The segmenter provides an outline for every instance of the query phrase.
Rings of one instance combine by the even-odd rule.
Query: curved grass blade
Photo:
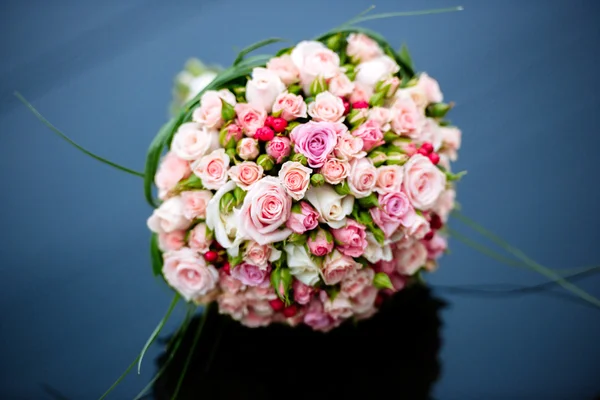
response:
[[[106,398],[114,389],[128,374],[131,371],[138,361],[140,357],[140,355],[138,355],[134,360],[128,367],[124,372],[107,390],[98,400],[102,400]]]
[[[180,298],[179,294],[175,294],[172,300],[167,312],[163,318],[156,327],[148,339],[141,352],[139,358],[137,371],[139,375],[141,371],[141,366],[145,353],[161,331],[164,326],[166,322],[169,318]]]
[[[183,340],[186,331],[191,321],[191,318],[195,310],[195,306],[189,306],[184,320],[182,324],[175,335],[176,339],[174,342],[167,359],[161,368],[149,382],[138,394],[133,400],[139,400],[143,398],[146,393],[163,374],[167,369],[171,362],[174,358]]]
[[[455,12],[464,10],[463,6],[455,6],[455,7],[436,9],[422,10],[402,12],[393,12],[376,14],[366,15],[361,16],[352,20],[351,24],[356,24],[367,21],[388,18],[418,16],[438,14],[444,13]]]
[[[287,39],[279,38],[268,38],[252,44],[241,50],[236,58],[233,63],[234,66],[239,64],[244,58],[248,54],[260,48],[274,43],[281,42],[287,42]]]
[[[511,245],[493,233],[487,230],[461,213],[453,210],[452,215],[465,224],[493,242],[506,251],[522,261],[532,270],[554,281],[562,287],[595,306],[600,308],[600,300],[577,286],[569,282],[550,269],[536,262],[530,258],[520,250]]]
[[[368,7],[368,8],[349,20],[345,22],[336,28],[340,28],[352,25],[356,19],[357,19],[367,14],[377,6],[373,5],[372,5]]]
[[[154,232],[151,237],[150,250],[151,254],[152,268],[154,276],[157,276],[161,274],[163,263],[162,255],[160,250],[158,246],[158,235]]]
[[[24,98],[19,92],[15,92],[14,94],[36,117],[39,120],[47,127],[66,141],[85,154],[99,161],[112,167],[135,176],[144,177],[143,173],[127,168],[95,154],[75,142],[53,125],[44,117],[39,112],[35,107]]]
[[[200,322],[187,357],[182,371],[176,387],[172,396],[172,400],[176,400],[180,390],[188,368],[195,351],[197,345],[209,314],[211,313],[214,303],[209,303],[205,308]]]

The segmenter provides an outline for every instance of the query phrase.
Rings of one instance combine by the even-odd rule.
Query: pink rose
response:
[[[286,54],[279,57],[272,58],[267,62],[266,66],[268,70],[272,71],[278,75],[282,82],[286,85],[290,85],[298,82],[300,77],[300,73],[298,69],[292,60],[290,55]]]
[[[399,89],[396,93],[395,97],[400,99],[409,100],[413,102],[416,106],[420,113],[424,113],[426,108],[428,104],[428,100],[425,92],[420,87],[416,86]]]
[[[329,233],[322,229],[319,230],[310,235],[307,241],[308,248],[312,254],[319,257],[324,256],[328,254],[333,250],[334,244],[333,239]]]
[[[273,104],[278,95],[286,90],[286,87],[279,77],[277,73],[265,68],[258,67],[253,69],[252,75],[252,79],[247,82],[246,87],[246,97],[248,104],[259,110],[264,110],[268,113],[271,112]]]
[[[398,248],[394,253],[394,258],[397,262],[397,271],[404,275],[412,275],[426,263],[428,254],[425,245],[419,241],[415,241],[409,246]]]
[[[373,87],[356,81],[354,83],[354,89],[349,99],[351,103],[354,103],[362,101],[368,102],[374,93]]]
[[[259,181],[247,192],[240,210],[236,212],[236,217],[239,222],[238,231],[247,238],[252,239],[262,245],[282,241],[288,237],[292,232],[290,229],[278,229],[289,219],[292,200],[286,193],[279,179],[271,176],[266,176]]]
[[[447,247],[447,242],[446,238],[438,234],[435,234],[432,239],[424,242],[428,254],[428,258],[432,259],[436,259],[442,256],[445,251],[446,251]]]
[[[212,242],[212,237],[205,223],[199,223],[190,231],[189,238],[189,247],[197,251],[202,254],[207,252]]]
[[[270,245],[261,245],[253,241],[248,241],[245,248],[244,253],[244,261],[245,261],[256,266],[260,269],[266,270],[269,266],[269,262],[275,261],[281,257],[281,252]]]
[[[188,122],[180,125],[173,138],[171,145],[171,151],[175,153],[179,158],[190,161],[196,160],[203,156],[210,149],[215,133],[218,137],[217,131],[211,131],[197,123],[193,122]]]
[[[286,191],[293,199],[297,201],[303,198],[310,182],[310,175],[312,171],[311,169],[304,166],[300,162],[287,161],[282,165],[278,175],[280,181]]]
[[[340,184],[349,174],[350,170],[350,166],[348,162],[335,158],[328,158],[320,169],[319,173],[323,175],[326,182],[335,185]]]
[[[341,98],[327,91],[318,94],[313,102],[308,105],[308,113],[314,121],[337,122],[342,122],[344,119],[345,107]]]
[[[344,72],[339,72],[329,80],[328,85],[328,91],[336,96],[343,97],[350,95],[354,90],[354,84],[348,77]]]
[[[230,160],[229,156],[225,152],[225,150],[221,148],[214,151],[195,162],[192,166],[193,173],[200,178],[204,187],[208,189],[217,190],[227,182],[228,178],[228,172]]]
[[[182,248],[185,244],[186,230],[177,230],[169,233],[162,233],[158,235],[158,246],[161,251],[165,252],[169,251],[178,250]]]
[[[442,192],[432,209],[438,215],[445,224],[447,222],[450,212],[454,209],[455,205],[455,200],[456,194],[455,190],[451,188],[446,190]]]
[[[162,160],[155,176],[155,183],[159,192],[159,198],[163,199],[166,198],[168,192],[172,189],[182,180],[190,176],[191,172],[189,162],[178,157],[173,151],[167,153]]]
[[[269,314],[269,316],[261,315],[253,311],[248,311],[248,313],[241,318],[240,323],[249,328],[254,328],[263,327],[267,326],[271,324],[272,318]]]
[[[338,136],[337,143],[335,150],[335,156],[340,159],[346,161],[351,160],[355,158],[362,158],[366,156],[366,152],[363,149],[364,144],[362,139],[354,136],[348,132],[346,132]]]
[[[286,92],[284,92],[278,95],[273,106],[273,113],[281,112],[281,117],[289,121],[294,120],[298,118],[307,118],[307,106],[302,96]]]
[[[324,310],[323,304],[320,300],[316,299],[312,299],[307,308],[307,310],[304,316],[304,323],[309,326],[313,329],[319,331],[328,331],[332,329],[335,325],[333,318],[328,315]]]
[[[353,312],[357,314],[367,314],[372,313],[375,309],[375,302],[377,297],[378,291],[374,286],[367,286],[351,300],[353,308]]]
[[[337,250],[335,250],[326,256],[323,262],[322,269],[323,279],[326,285],[334,285],[340,282],[347,276],[355,272],[360,265],[350,257],[342,254]]]
[[[285,158],[289,156],[291,150],[290,139],[284,136],[276,136],[266,144],[266,153],[274,159],[275,163],[280,164]]]
[[[407,234],[408,239],[414,239],[418,240],[424,238],[427,234],[431,230],[429,222],[423,217],[417,214],[413,223],[408,227]]]
[[[244,161],[230,168],[228,172],[230,178],[241,188],[245,190],[249,190],[258,180],[262,178],[264,171],[262,167],[253,162],[248,161]]]
[[[300,41],[292,51],[291,58],[293,62],[300,72],[300,79],[305,92],[309,92],[310,84],[319,76],[328,79],[334,77],[339,70],[340,64],[340,60],[338,55],[323,44],[316,41]]]
[[[253,137],[257,129],[263,126],[267,116],[267,114],[265,110],[261,108],[258,109],[249,104],[245,103],[238,103],[235,107],[235,111],[237,115],[237,123],[242,129],[247,136]]]
[[[270,275],[270,267],[265,268],[267,269],[262,269],[255,265],[250,264],[245,262],[236,266],[231,269],[231,276],[239,280],[243,284],[249,286],[257,286],[263,283]]]
[[[211,265],[207,266],[204,259],[198,256],[196,252],[188,248],[182,248],[182,249],[170,252],[164,254],[163,274],[167,283],[176,290],[188,301],[198,296],[204,295],[216,288],[219,276],[217,270]]]
[[[412,138],[415,138],[418,133],[417,129],[418,129],[424,117],[423,116],[412,99],[406,99],[400,98],[395,101],[391,109],[391,127],[394,132],[398,134],[403,134]]]
[[[375,224],[381,228],[387,238],[391,237],[400,225],[409,227],[415,223],[417,215],[412,206],[407,195],[402,192],[393,192],[379,195],[379,207],[374,207],[369,210]]]
[[[457,150],[460,149],[461,143],[461,132],[458,128],[451,126],[453,127],[440,127],[439,130],[440,131],[443,145],[443,152],[446,153],[451,161],[456,161],[457,157]]]
[[[188,228],[191,222],[183,215],[183,202],[180,196],[167,199],[158,208],[153,211],[152,215],[148,219],[147,224],[150,230],[156,233],[170,233],[177,230],[184,230]]]
[[[385,54],[365,62],[360,63],[356,68],[356,76],[355,81],[371,87],[373,87],[381,80],[389,78],[399,71],[399,67],[393,59]]]
[[[365,288],[373,286],[373,282],[375,271],[371,268],[362,268],[355,273],[348,276],[341,282],[341,286],[340,288],[341,292],[349,298],[352,298],[359,295]]]
[[[349,57],[356,63],[368,61],[383,55],[383,51],[375,41],[366,35],[361,33],[351,33],[347,39],[347,46],[346,51]]]
[[[238,142],[237,149],[237,153],[241,159],[246,160],[253,160],[258,157],[259,153],[258,141],[254,139],[250,138],[243,138]]]
[[[227,293],[223,293],[217,300],[220,314],[225,314],[230,315],[233,319],[238,321],[242,319],[248,312],[246,303],[245,298],[237,294]]]
[[[403,189],[415,208],[425,211],[433,207],[446,185],[446,179],[445,174],[438,169],[428,158],[420,154],[415,154],[405,163],[404,168]]]
[[[399,192],[402,187],[403,175],[404,171],[402,167],[398,165],[384,165],[377,169],[378,174],[376,184],[374,190],[376,192],[383,194],[394,192]]]
[[[206,210],[208,203],[212,198],[212,192],[205,190],[195,190],[191,191],[185,191],[181,193],[181,197],[183,202],[183,216],[189,220],[193,220],[197,218],[202,219],[206,219]]]
[[[392,116],[391,110],[389,108],[379,107],[372,107],[368,112],[368,121],[374,121],[380,127],[382,131],[388,131],[390,128],[390,124]]]
[[[356,130],[352,131],[352,134],[356,137],[360,137],[363,141],[363,150],[368,152],[373,148],[381,145],[385,143],[383,139],[383,132],[381,131],[381,127],[378,122],[372,120],[368,120],[368,121],[359,126]]]
[[[434,151],[438,151],[442,144],[442,132],[436,120],[432,118],[424,118],[421,123],[418,130],[415,135],[415,140],[419,143],[429,142],[433,145]]]
[[[238,293],[241,290],[245,288],[241,281],[233,277],[222,269],[219,272],[219,285],[222,291],[227,292],[234,294]]]
[[[337,249],[344,255],[352,257],[358,257],[362,256],[367,246],[366,231],[366,227],[363,225],[349,218],[345,227],[338,229],[332,229],[333,236],[337,245]]]
[[[226,127],[227,131],[225,138],[225,143],[227,143],[232,139],[236,142],[237,142],[242,139],[243,135],[243,133],[242,128],[238,125],[234,123],[230,124]]]
[[[292,286],[294,298],[295,302],[301,305],[307,305],[311,300],[312,296],[314,292],[314,288],[305,284],[298,280],[294,280]]]
[[[363,158],[359,159],[355,159],[350,162],[350,173],[348,179],[348,184],[351,194],[358,198],[363,198],[369,196],[375,186],[377,179],[377,170],[374,166],[372,161],[368,158]]]
[[[349,300],[341,293],[336,296],[333,300],[329,298],[325,291],[320,291],[320,298],[323,303],[324,311],[328,314],[334,319],[344,319],[349,318],[352,314],[352,305]]]
[[[431,78],[428,74],[422,73],[419,77],[417,87],[421,89],[425,94],[429,103],[438,103],[443,101],[443,96],[438,83],[435,79]]]
[[[286,226],[294,232],[300,234],[302,234],[308,230],[312,230],[318,226],[318,221],[319,215],[317,211],[310,205],[307,202],[303,201],[296,205],[292,208],[292,212],[287,222]]]
[[[219,91],[211,90],[206,91],[202,96],[200,100],[200,106],[193,111],[192,120],[209,129],[219,129],[224,122],[221,115],[222,107],[222,100],[233,106],[236,104],[236,100],[235,95],[226,89],[224,89]]]
[[[307,123],[296,126],[291,132],[290,137],[295,146],[295,151],[303,155],[307,158],[309,166],[316,168],[321,167],[329,155],[334,149],[337,143],[336,126],[330,122],[318,122],[310,121]]]

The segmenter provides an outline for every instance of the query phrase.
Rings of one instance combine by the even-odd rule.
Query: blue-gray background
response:
[[[163,1],[5,0],[0,7],[0,188],[0,254],[1,353],[0,399],[45,399],[39,383],[49,383],[73,399],[95,399],[129,363],[167,307],[171,294],[149,274],[148,233],[144,222],[151,211],[143,199],[141,179],[118,172],[79,153],[48,131],[11,95],[18,88],[50,120],[82,144],[115,161],[142,170],[147,146],[166,117],[173,77],[190,55],[227,66],[235,56],[234,47],[239,48],[266,37],[280,36],[296,40],[310,37],[346,20],[371,4],[369,0],[325,1]],[[599,194],[597,153],[600,143],[597,52],[600,41],[599,6],[595,0],[559,1],[377,1],[378,12],[464,5],[463,13],[385,20],[367,24],[384,34],[395,47],[406,41],[418,68],[438,78],[447,99],[457,101],[451,119],[462,128],[464,141],[457,168],[470,170],[460,186],[459,199],[466,213],[552,268],[565,268],[598,263]],[[600,311],[545,294],[500,298],[459,296],[439,291],[452,305],[443,314],[442,376],[433,392],[438,399],[589,399],[600,392],[598,365],[600,358]],[[452,240],[452,254],[446,257],[439,272],[427,279],[435,285],[501,282],[532,284],[544,279],[495,262]],[[141,376],[127,379],[114,398],[129,398],[150,378],[157,349],[151,350]],[[600,297],[598,276],[578,283]]]

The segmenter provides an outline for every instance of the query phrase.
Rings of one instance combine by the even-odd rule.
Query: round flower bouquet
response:
[[[408,278],[423,269],[432,270],[447,244],[441,230],[454,204],[454,175],[448,171],[460,144],[460,131],[443,120],[451,105],[445,103],[437,82],[425,73],[414,74],[406,49],[401,56],[383,42],[362,31],[350,30],[328,34],[318,40],[301,42],[260,63],[240,57],[235,65],[250,75],[208,85],[186,109],[157,139],[168,148],[154,175],[154,164],[149,164],[160,202],[147,223],[154,233],[153,250],[155,269],[184,299],[198,303],[217,302],[220,311],[252,328],[278,322],[294,325],[305,324],[317,330],[329,331],[348,318],[359,319],[371,316],[387,295],[403,288]],[[160,144],[150,156],[155,157],[161,150]]]
[[[250,55],[254,50],[283,40],[268,38],[241,51],[230,68],[211,70],[189,66],[175,93],[174,117],[161,128],[149,149],[144,173],[121,166],[81,147],[48,122],[17,92],[18,96],[44,124],[84,153],[119,170],[144,178],[145,197],[154,208],[147,225],[152,232],[151,249],[153,272],[176,291],[172,303],[139,355],[103,397],[137,364],[139,370],[144,354],[157,337],[181,297],[191,306],[180,329],[184,332],[197,305],[217,305],[218,311],[251,328],[279,324],[327,333],[345,322],[371,318],[390,296],[419,279],[422,271],[433,271],[447,247],[447,233],[501,262],[538,272],[589,303],[600,307],[599,300],[454,210],[456,182],[464,173],[454,173],[451,167],[460,146],[462,132],[445,118],[453,103],[445,103],[438,82],[424,72],[416,73],[406,46],[396,52],[382,36],[357,24],[372,19],[460,10],[459,8],[416,12],[361,15],[320,36],[285,47],[273,55]],[[515,259],[510,259],[470,240],[445,226],[450,214],[505,250]],[[197,332],[190,356],[201,334]]]

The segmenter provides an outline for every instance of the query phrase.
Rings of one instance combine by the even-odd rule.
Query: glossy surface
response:
[[[11,94],[19,89],[46,117],[81,144],[114,161],[142,170],[147,146],[167,117],[173,77],[191,55],[226,66],[234,60],[237,48],[274,35],[298,41],[313,36],[344,21],[371,5],[370,1],[346,1],[342,11],[336,2],[310,0],[284,5],[279,1],[110,1],[66,0],[59,2],[3,2],[0,6],[0,29],[3,38],[0,65],[0,181],[2,185],[0,224],[2,228],[0,302],[2,306],[0,399],[51,399],[42,386],[49,385],[70,399],[97,398],[129,364],[167,308],[172,294],[151,276],[146,221],[150,211],[143,198],[141,180],[103,166],[72,149],[40,124]],[[451,120],[462,128],[464,139],[457,168],[470,171],[458,188],[463,211],[549,267],[563,269],[599,263],[597,227],[600,223],[597,151],[600,146],[598,51],[600,32],[597,22],[600,6],[594,1],[387,1],[377,2],[379,12],[464,5],[463,13],[384,20],[365,24],[380,31],[395,47],[406,41],[418,68],[438,78],[447,99],[457,102]],[[502,283],[530,285],[545,281],[536,274],[500,264],[451,239],[452,254],[444,258],[439,272],[428,277],[436,295],[450,304],[441,311],[440,376],[431,386],[431,395],[437,399],[590,399],[599,394],[600,310],[575,302],[559,288],[518,295],[494,295],[448,290],[447,285]],[[160,346],[147,353],[141,376],[131,375],[114,394],[115,399],[132,398],[151,378]],[[588,275],[577,283],[600,298],[600,277]],[[166,330],[172,332],[184,313],[180,309]],[[411,390],[387,382],[400,397]],[[386,342],[386,346],[411,346],[411,340]],[[475,237],[455,221],[452,226]],[[408,329],[420,330],[413,318]]]

